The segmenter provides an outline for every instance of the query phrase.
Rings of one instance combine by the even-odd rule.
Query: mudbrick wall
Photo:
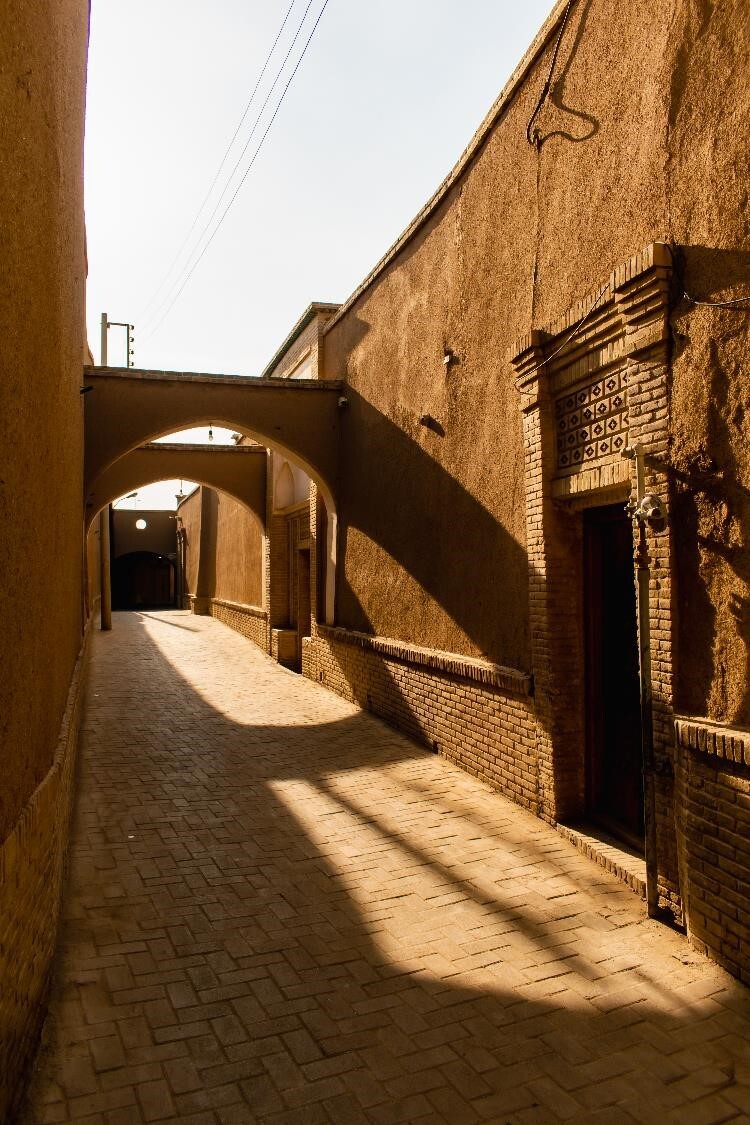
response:
[[[82,512],[83,442],[81,392],[86,347],[84,322],[86,269],[83,202],[83,146],[88,4],[81,0],[42,4],[8,0],[2,7],[0,45],[0,214],[3,220],[0,241],[0,520],[0,636],[0,973],[0,1120],[7,1121],[41,1025],[58,922],[60,887],[68,836],[68,820],[79,701],[80,666],[86,598]],[[96,599],[96,583],[91,584],[89,599]]]
[[[258,520],[245,506],[227,494],[200,485],[178,508],[178,517],[185,536],[185,597],[197,612],[210,612],[230,624],[240,626],[238,630],[261,644],[265,626],[255,624],[268,616],[260,607],[264,599],[263,574],[264,534]]]
[[[745,296],[750,289],[750,245],[745,202],[750,156],[738,139],[750,124],[750,100],[742,62],[750,49],[750,8],[740,0],[714,6],[691,0],[588,0],[572,4],[556,64],[553,94],[535,118],[536,144],[528,143],[527,128],[544,83],[565,5],[560,3],[460,162],[433,199],[323,331],[323,376],[346,379],[349,406],[342,416],[342,474],[338,508],[341,531],[336,622],[352,629],[478,657],[531,671],[522,420],[509,355],[517,338],[555,319],[605,282],[610,271],[654,241],[674,247],[676,266],[669,309],[669,490],[675,503],[674,600],[680,608],[674,691],[679,709],[733,724],[750,725],[747,541],[750,535],[750,416],[745,388],[749,319],[741,309],[695,306],[682,292],[708,301]]]

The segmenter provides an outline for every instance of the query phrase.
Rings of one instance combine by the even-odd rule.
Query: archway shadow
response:
[[[688,1105],[706,1094],[740,1096],[750,1028],[747,993],[713,966],[697,973],[680,938],[641,918],[630,892],[589,864],[545,826],[347,704],[326,695],[327,719],[321,719],[319,688],[260,658],[226,691],[224,666],[187,636],[162,628],[158,617],[128,615],[113,634],[97,637],[89,700],[83,724],[83,759],[53,1027],[35,1097],[53,1105],[60,1094],[99,1113],[102,1071],[109,1090],[132,1088],[136,1067],[151,1066],[149,1081],[168,1079],[176,1117],[213,1109],[225,1120],[261,1120],[283,1112],[296,1121],[547,1121],[612,1106],[641,1119]],[[175,668],[176,653],[189,645],[189,680]],[[123,1051],[97,1067],[113,1036]],[[279,684],[290,684],[294,716]],[[180,1086],[176,1073],[198,1076]]]
[[[702,301],[720,301],[725,293],[732,297],[746,295],[750,281],[750,251],[694,245],[685,245],[674,249],[676,292],[672,320],[675,367],[679,370],[688,352],[692,317],[713,317],[716,325],[708,339],[698,329],[698,346],[707,349],[702,359],[707,369],[706,414],[696,419],[704,438],[696,450],[681,454],[670,464],[658,466],[673,483],[677,626],[678,706],[685,714],[709,715],[714,681],[727,677],[727,652],[717,645],[717,599],[722,598],[736,623],[736,637],[744,649],[744,682],[723,718],[732,724],[750,727],[750,553],[750,491],[741,452],[747,408],[743,374],[750,323],[750,306],[704,309],[683,301],[683,291]]]
[[[361,599],[369,572],[373,572],[372,588],[382,588],[381,561],[360,546],[354,566],[360,568],[355,590],[351,581],[349,533],[352,529],[386,554],[427,596],[419,624],[411,620],[377,631],[414,643],[484,656],[491,661],[528,670],[530,665],[528,629],[528,557],[524,548],[471,492],[403,425],[398,425],[349,386],[346,429],[342,435],[342,463],[351,466],[377,465],[377,472],[344,472],[340,487],[340,548],[336,610],[337,624],[369,633],[373,628],[373,612]],[[435,627],[446,633],[438,615],[444,615],[454,625],[452,643],[434,643]]]

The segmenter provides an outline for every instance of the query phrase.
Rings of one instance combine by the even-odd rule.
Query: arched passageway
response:
[[[234,428],[283,453],[302,466],[321,489],[331,508],[338,483],[338,447],[341,383],[332,381],[268,379],[89,367],[85,369],[85,489],[87,496],[103,471],[127,453],[163,435],[212,422]]]
[[[328,624],[334,621],[338,543],[337,496],[338,488],[340,415],[348,400],[341,397],[342,383],[333,381],[270,379],[87,367],[85,405],[85,479],[84,492],[90,516],[107,502],[107,493],[114,495],[127,489],[122,461],[127,457],[163,456],[149,449],[154,439],[185,429],[212,423],[237,430],[290,459],[315,483],[326,509],[324,564],[323,618]],[[235,489],[206,478],[206,482],[237,496]],[[185,476],[201,481],[203,473],[185,469]],[[248,506],[256,512],[260,501],[258,495]]]

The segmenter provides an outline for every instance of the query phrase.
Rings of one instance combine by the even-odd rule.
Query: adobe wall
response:
[[[263,534],[258,520],[240,503],[225,493],[217,493],[216,583],[214,596],[220,599],[260,607],[263,603],[262,565],[263,547]]]
[[[675,523],[679,621],[676,705],[682,712],[745,727],[750,726],[750,423],[748,384],[748,336],[750,332],[750,305],[726,309],[697,307],[682,301],[673,314],[671,467],[675,491]],[[741,139],[750,127],[750,94],[747,83],[747,61],[750,50],[750,8],[740,0],[723,5],[682,5],[673,31],[675,66],[668,89],[670,100],[668,157],[666,162],[672,235],[680,246],[680,271],[689,294],[707,300],[742,297],[750,294],[750,231],[747,220],[747,194],[750,177],[750,153]]]
[[[86,614],[94,614],[98,612],[101,589],[101,560],[98,520],[90,527],[86,537]]]
[[[199,487],[178,506],[177,514],[185,532],[187,545],[186,554],[185,595],[195,595],[197,587],[198,568],[200,547],[201,488]]]
[[[453,174],[324,332],[324,376],[347,380],[348,410],[343,412],[336,630],[316,628],[305,652],[305,671],[455,757],[457,745],[478,755],[464,764],[552,821],[583,811],[581,508],[626,500],[635,475],[616,453],[566,491],[555,478],[554,414],[565,380],[591,394],[589,369],[622,377],[630,410],[630,437],[648,450],[647,487],[661,496],[670,520],[661,538],[649,531],[655,743],[647,816],[656,827],[657,901],[733,971],[746,976],[749,915],[740,890],[750,864],[742,839],[750,766],[741,753],[728,768],[699,761],[675,743],[674,712],[690,714],[705,743],[711,722],[750,726],[749,598],[750,458],[746,360],[750,307],[706,308],[684,299],[750,296],[750,231],[746,221],[750,95],[744,82],[750,39],[750,11],[740,1],[717,7],[696,2],[581,0],[572,7],[549,100],[538,116],[539,144],[528,143],[526,130],[549,67],[561,2]],[[427,679],[414,649],[454,663],[464,656],[534,676],[535,747],[529,751],[524,723],[483,685],[455,693],[450,676]],[[539,366],[585,316],[592,324],[553,369]],[[517,766],[504,774],[494,724],[518,753]],[[712,836],[712,869],[701,877],[700,833]],[[542,371],[532,392],[522,379]],[[529,767],[537,789],[523,783]]]
[[[340,306],[321,303],[312,303],[304,313],[265,368],[261,374],[263,378],[318,378],[318,373],[320,342],[323,329]]]
[[[266,651],[269,647],[268,611],[264,606],[264,537],[258,521],[245,506],[227,494],[201,486],[179,506],[178,513],[187,541],[185,583],[186,605],[196,613],[213,616],[243,634]]]
[[[549,44],[501,110],[496,124],[427,218],[324,333],[325,377],[348,379],[350,406],[343,427],[338,623],[351,628],[530,669],[521,415],[508,356],[515,338],[562,313],[643,246],[658,240],[685,244],[687,284],[700,295],[747,293],[750,280],[744,200],[748,155],[739,141],[750,111],[743,61],[750,45],[750,14],[740,1],[710,9],[693,2],[583,0],[575,5],[559,57],[555,97],[538,118],[543,141],[539,151],[526,141],[526,127],[549,66]],[[750,722],[747,647],[747,491],[750,455],[742,378],[748,318],[738,311],[704,310],[681,303],[673,315],[672,459],[682,535],[675,553],[682,624],[677,695],[685,709],[736,722]],[[446,369],[443,358],[446,347],[457,357]],[[702,607],[699,624],[688,607]]]
[[[0,841],[12,830],[26,801],[51,765],[71,678],[81,642],[81,489],[82,412],[80,392],[84,346],[84,293],[85,273],[82,169],[88,6],[75,0],[53,5],[33,5],[7,0],[2,21],[11,32],[0,41],[0,121],[3,136],[0,212],[5,218],[0,253],[0,276],[14,281],[0,290],[0,344],[4,376],[0,383],[0,439],[3,452],[0,479],[0,572],[5,577],[0,591],[2,714],[3,784],[0,793]]]
[[[73,677],[83,640],[82,405],[80,393],[85,344],[84,313],[85,258],[82,173],[88,6],[83,0],[34,5],[12,0],[3,5],[3,33],[0,37],[0,215],[4,216],[0,251],[0,277],[13,281],[0,286],[0,525],[0,632],[3,641],[0,651],[0,993],[0,1120],[8,1119],[41,1025],[57,928],[61,879],[67,842],[70,779],[74,764],[81,677]]]
[[[174,557],[176,546],[176,521],[174,512],[162,510],[130,509],[114,509],[112,513],[111,552],[112,560],[124,555],[136,552],[148,552],[169,557]],[[139,529],[138,522],[145,523],[145,527]]]

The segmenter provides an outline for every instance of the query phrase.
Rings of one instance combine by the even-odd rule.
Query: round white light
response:
[[[135,521],[135,526],[137,529],[142,530],[146,529],[147,525],[147,521],[141,518]]]

